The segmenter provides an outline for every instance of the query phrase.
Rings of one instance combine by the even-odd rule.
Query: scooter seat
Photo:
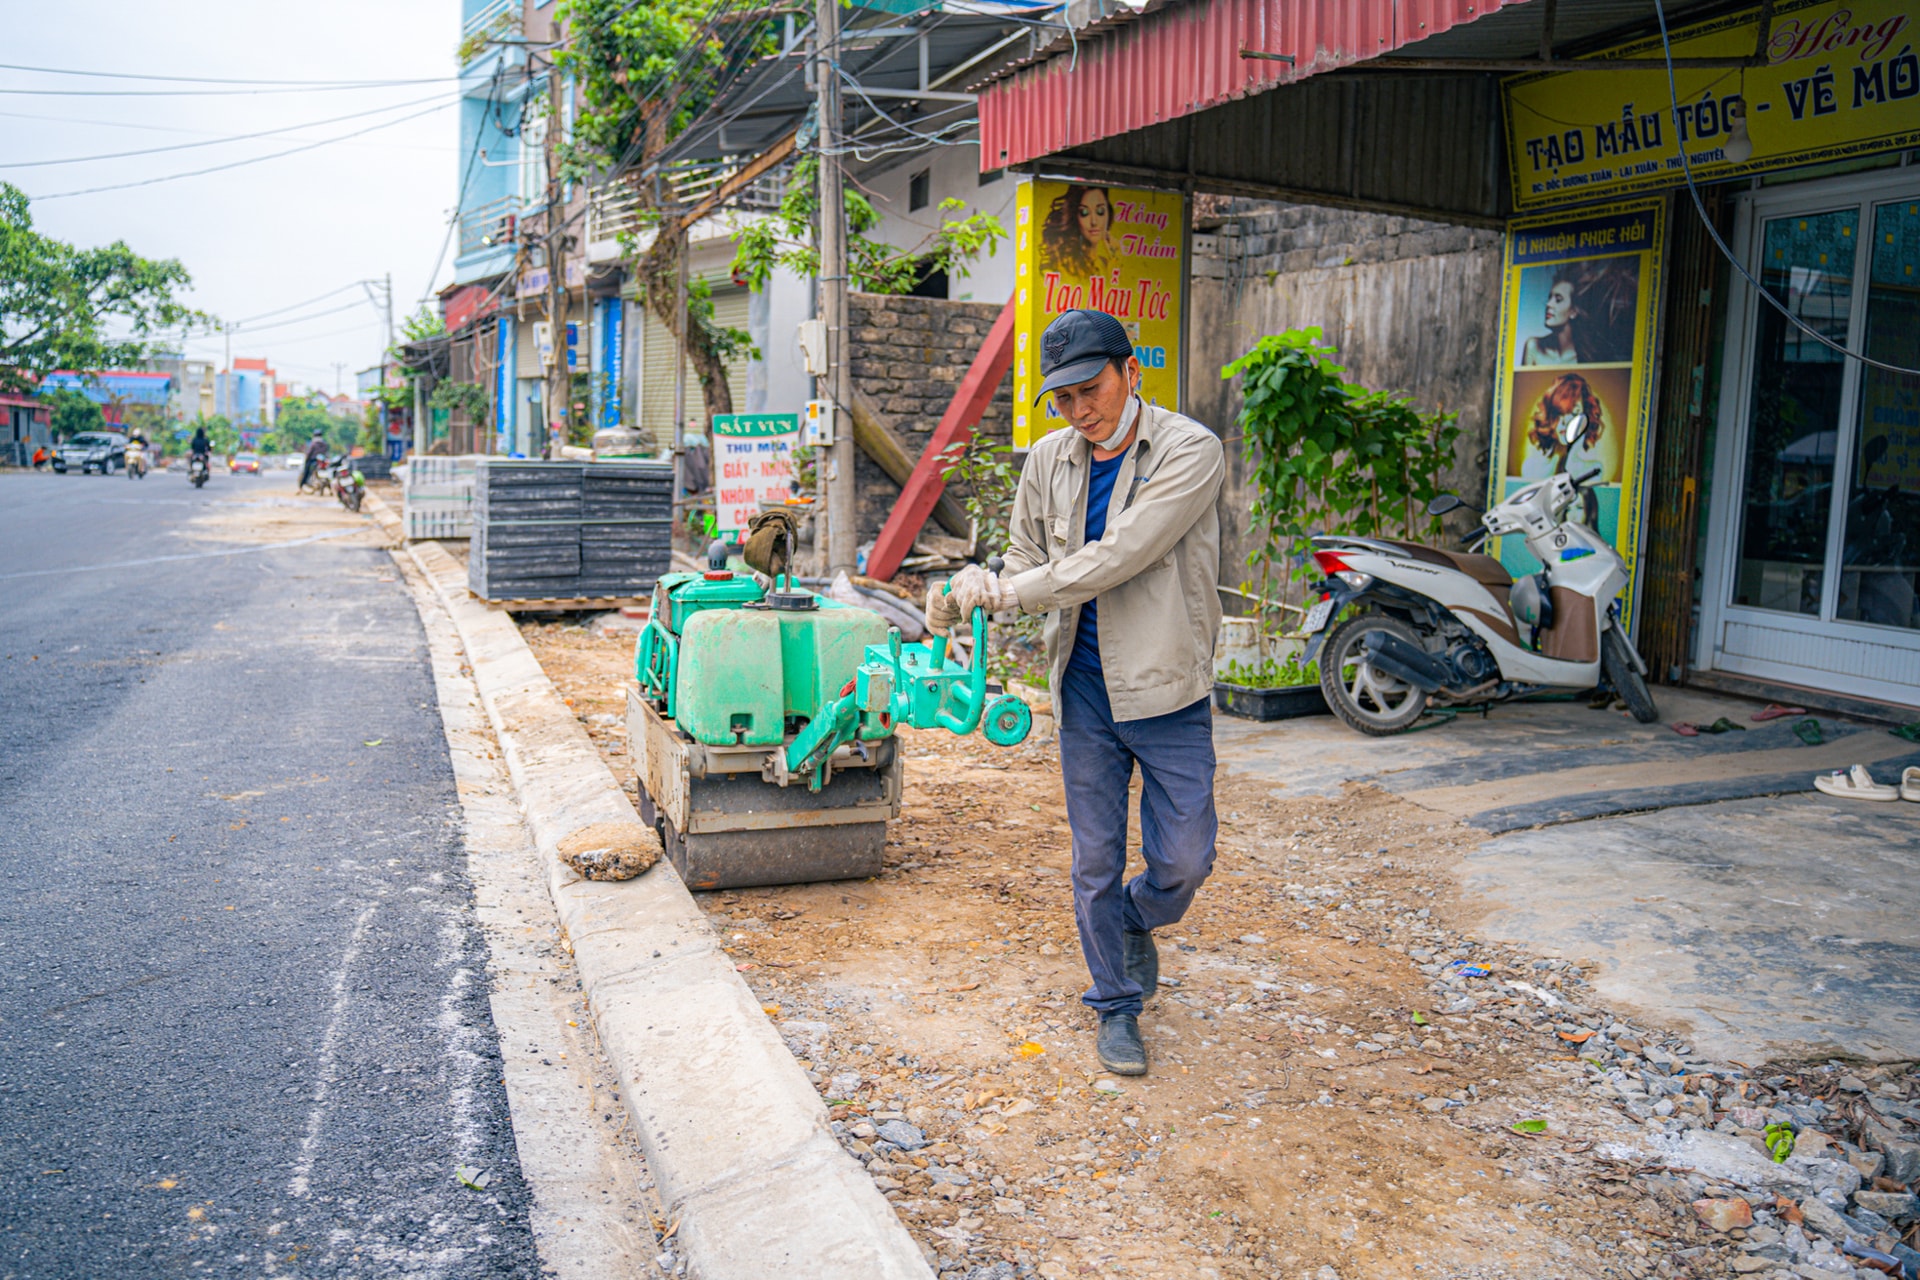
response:
[[[1391,539],[1380,539],[1385,543],[1405,553],[1415,560],[1441,567],[1452,567],[1495,591],[1511,587],[1513,579],[1498,560],[1484,554],[1448,551],[1413,542]]]
[[[1458,569],[1486,587],[1502,591],[1511,588],[1514,579],[1499,561],[1487,555],[1475,553],[1442,551],[1443,555]]]

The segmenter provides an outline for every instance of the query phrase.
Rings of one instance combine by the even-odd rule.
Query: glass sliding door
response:
[[[1725,386],[1714,472],[1698,664],[1711,669],[1920,707],[1920,374],[1874,368],[1820,340],[1904,369],[1920,368],[1920,166],[1754,191],[1742,199],[1736,242],[1765,293],[1791,315],[1791,320],[1736,275],[1730,282]]]
[[[1731,601],[1739,606],[1818,616],[1827,557],[1835,455],[1847,369],[1845,358],[1789,322],[1779,311],[1761,304],[1751,366],[1750,405],[1738,564]],[[1848,340],[1858,209],[1847,209],[1811,215],[1770,218],[1762,228],[1759,278],[1766,290],[1806,326],[1844,347]]]
[[[1920,631],[1920,375],[1862,366],[1853,443],[1844,476],[1847,499],[1836,615],[1839,619]],[[1920,368],[1920,200],[1902,200],[1876,205],[1868,259],[1864,353],[1871,358],[1906,368]]]

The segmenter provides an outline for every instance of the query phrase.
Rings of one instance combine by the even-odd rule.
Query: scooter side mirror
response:
[[[1571,446],[1584,434],[1587,423],[1585,413],[1575,413],[1563,417],[1558,424],[1558,434],[1563,444]]]
[[[1431,516],[1438,517],[1467,505],[1459,495],[1450,493],[1443,493],[1430,500],[1426,507],[1427,513]]]

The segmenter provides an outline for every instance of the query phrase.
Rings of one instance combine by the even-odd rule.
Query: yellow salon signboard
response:
[[[1760,68],[1675,69],[1679,106],[1676,125],[1665,69],[1537,73],[1508,80],[1504,95],[1516,209],[1567,204],[1684,184],[1679,147],[1684,142],[1696,181],[1704,182],[1920,145],[1920,13],[1913,0],[1786,0],[1775,7]],[[1760,35],[1757,12],[1749,11],[1674,30],[1671,50],[1675,58],[1752,58]],[[1663,58],[1658,36],[1595,57]]]
[[[1023,184],[1017,192],[1015,238],[1014,446],[1023,449],[1064,424],[1049,401],[1033,404],[1040,383],[1039,340],[1049,322],[1067,309],[1090,308],[1110,312],[1127,327],[1143,370],[1142,394],[1148,402],[1176,408],[1178,389],[1184,199],[1180,194],[1038,179]]]
[[[1578,475],[1600,470],[1572,517],[1587,523],[1624,556],[1630,578],[1621,600],[1624,620],[1631,624],[1642,522],[1666,198],[1660,197],[1511,221],[1506,242],[1490,470],[1490,503],[1500,502],[1524,485],[1563,472]],[[1519,537],[1505,537],[1495,554],[1516,578],[1542,569]],[[1562,420],[1584,414],[1585,427],[1570,445],[1563,439]]]

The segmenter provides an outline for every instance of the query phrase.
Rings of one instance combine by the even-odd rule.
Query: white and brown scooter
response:
[[[1491,536],[1520,535],[1544,571],[1515,581],[1497,559],[1469,550],[1454,552],[1405,541],[1330,535],[1314,537],[1314,559],[1327,577],[1307,615],[1305,660],[1319,659],[1321,688],[1333,713],[1359,732],[1382,737],[1410,726],[1430,706],[1477,706],[1547,690],[1591,690],[1605,681],[1641,723],[1653,722],[1658,714],[1644,678],[1647,667],[1618,623],[1617,595],[1629,581],[1623,558],[1589,526],[1566,519],[1585,487],[1601,473],[1596,469],[1577,477],[1562,472],[1526,486],[1487,512],[1464,546],[1474,548]],[[1448,493],[1428,505],[1434,516],[1469,504]],[[1572,415],[1558,426],[1570,440],[1584,430],[1584,416]]]

